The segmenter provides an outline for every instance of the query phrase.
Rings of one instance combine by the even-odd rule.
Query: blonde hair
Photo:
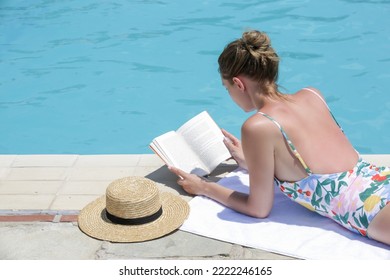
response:
[[[271,41],[266,33],[255,30],[251,30],[243,33],[241,38],[234,41],[228,44],[218,58],[219,71],[223,79],[227,80],[231,83],[233,83],[232,78],[240,75],[244,75],[259,82],[259,85],[265,89],[264,92],[270,95],[279,96],[276,82],[278,78],[279,57],[271,46]]]

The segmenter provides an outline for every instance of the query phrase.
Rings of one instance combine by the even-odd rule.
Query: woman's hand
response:
[[[170,165],[168,169],[179,177],[177,181],[178,184],[188,193],[194,195],[204,195],[205,191],[205,183],[207,183],[206,179],[203,178],[193,174],[190,174]]]
[[[233,158],[241,168],[247,169],[247,166],[245,160],[244,155],[241,144],[241,141],[234,136],[222,128],[222,132],[225,137],[224,142],[227,148],[230,152]]]

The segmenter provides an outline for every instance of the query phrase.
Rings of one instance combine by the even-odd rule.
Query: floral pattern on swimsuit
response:
[[[275,178],[275,182],[282,192],[293,200],[309,209],[334,220],[343,226],[352,231],[359,233],[364,236],[367,236],[367,230],[368,226],[377,213],[390,202],[390,168],[386,167],[378,167],[365,161],[361,157],[355,167],[351,170],[346,172],[330,174],[311,174],[307,177],[297,182],[283,182]]]

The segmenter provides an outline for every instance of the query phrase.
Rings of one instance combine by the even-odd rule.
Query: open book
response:
[[[149,145],[152,150],[168,165],[174,166],[187,172],[202,176],[210,174],[219,164],[231,157],[231,155],[223,142],[224,135],[222,134],[221,130],[215,122],[206,111],[204,111],[192,118],[175,131],[170,131],[155,138]]]

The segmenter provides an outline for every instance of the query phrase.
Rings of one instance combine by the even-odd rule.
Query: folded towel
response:
[[[275,188],[274,206],[269,216],[264,219],[257,219],[241,214],[205,197],[200,196],[193,198],[190,202],[190,213],[189,217],[182,226],[181,230],[223,241],[303,259],[390,259],[390,246],[383,244],[351,232],[329,219],[308,210],[283,195],[279,190]],[[237,191],[248,193],[249,177],[245,170],[237,169],[219,181],[219,184]]]

